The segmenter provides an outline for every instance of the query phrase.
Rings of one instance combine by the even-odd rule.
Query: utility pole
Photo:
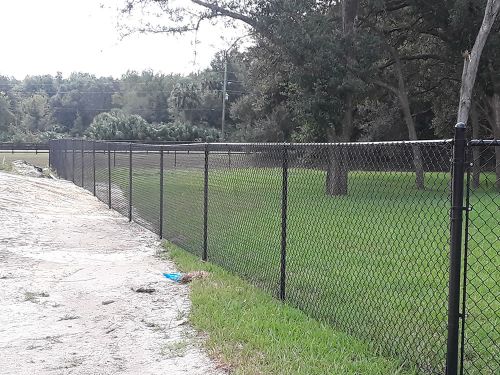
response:
[[[226,94],[227,86],[227,51],[225,51],[224,54],[224,80],[223,84],[222,103],[222,113],[221,134],[221,140],[224,141],[225,137],[225,116],[226,108],[227,92]]]
[[[240,40],[245,37],[249,36],[251,34],[247,34],[240,37],[235,40],[224,52],[224,75],[222,105],[222,111],[221,134],[221,141],[225,141],[225,122],[226,102],[228,100],[227,87],[227,75],[228,53],[236,44]]]

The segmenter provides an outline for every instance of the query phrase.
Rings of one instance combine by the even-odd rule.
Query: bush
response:
[[[140,116],[127,114],[122,111],[116,110],[114,111],[102,113],[96,116],[88,129],[86,133],[90,138],[102,140],[130,140],[153,141],[184,141],[189,142],[198,141],[215,142],[220,138],[220,132],[214,128],[202,127],[177,122],[153,124],[149,123]]]

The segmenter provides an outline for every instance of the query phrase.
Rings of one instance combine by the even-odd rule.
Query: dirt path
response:
[[[16,176],[0,173],[0,374],[19,374],[217,374],[215,367],[199,347],[195,333],[186,323],[186,317],[190,306],[187,287],[175,285],[162,277],[160,272],[175,271],[173,263],[158,260],[154,255],[159,245],[155,236],[110,210],[85,191],[67,182]],[[139,287],[155,288],[152,294],[134,292]]]

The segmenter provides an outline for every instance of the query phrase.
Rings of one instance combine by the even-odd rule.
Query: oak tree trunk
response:
[[[348,191],[348,175],[349,169],[346,148],[341,146],[329,146],[327,149],[327,160],[326,183],[326,194],[334,196],[347,195]],[[328,139],[329,142],[346,142],[350,141],[353,125],[353,101],[352,94],[347,94],[346,99],[346,109],[342,123],[342,134],[336,137],[333,131],[329,132]]]
[[[346,156],[343,147],[334,146],[327,149],[326,193],[333,196],[346,195],[348,191],[348,165]],[[328,142],[346,142],[350,141],[353,127],[353,118],[354,100],[352,92],[347,92],[344,99],[345,110],[340,134],[335,134],[335,129],[330,129],[328,136]],[[354,26],[358,11],[359,4],[359,0],[342,0],[342,26],[343,36],[347,41],[351,41],[354,36],[355,30]],[[349,65],[354,61],[353,53],[353,49],[348,46],[352,43],[347,43],[346,60]]]
[[[328,195],[337,196],[347,195],[348,191],[348,166],[344,151],[342,147],[336,146],[328,147],[327,152],[328,162],[326,178],[326,191]]]
[[[414,141],[418,140],[416,130],[415,124],[413,118],[411,114],[410,106],[408,97],[405,91],[400,90],[398,95],[400,102],[401,106],[403,110],[405,122],[406,123],[410,141]],[[423,158],[420,146],[414,142],[411,147],[413,155],[413,162],[415,169],[415,182],[417,189],[422,190],[424,189],[424,167]]]
[[[410,103],[406,87],[405,78],[403,72],[403,66],[397,49],[390,45],[386,41],[386,45],[394,61],[394,68],[398,84],[395,86],[389,84],[378,80],[374,81],[374,83],[389,90],[397,96],[402,110],[404,119],[408,132],[408,137],[410,141],[418,141],[415,123],[411,112]],[[411,145],[413,157],[413,162],[415,170],[415,184],[418,190],[422,190],[425,188],[424,179],[424,163],[421,148],[418,144],[414,143]]]

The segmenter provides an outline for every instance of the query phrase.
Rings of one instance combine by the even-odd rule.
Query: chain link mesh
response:
[[[163,229],[164,237],[170,241],[196,255],[201,256],[203,247],[203,236],[204,228],[203,223],[204,201],[204,172],[205,154],[203,145],[196,145],[186,146],[181,145],[168,147],[164,152],[164,212]]]
[[[94,180],[93,173],[93,142],[85,140],[83,143],[83,176],[83,188],[93,193]]]
[[[160,211],[159,207],[160,197],[160,153],[158,149],[153,146],[139,146],[133,145],[132,192],[132,216],[134,221],[156,233],[159,234],[160,222]]]
[[[51,142],[51,162],[61,177],[80,183],[91,192],[94,188],[94,167],[96,196],[102,200],[127,217],[131,208],[133,220],[198,256],[204,255],[204,236],[206,232],[208,259],[313,316],[357,337],[368,340],[379,353],[398,358],[406,365],[426,374],[443,374],[445,369],[447,327],[450,219],[450,173],[453,142],[448,141],[328,144],[224,144],[152,145],[61,140]],[[499,311],[498,272],[500,225],[498,187],[499,182],[495,172],[498,162],[491,147],[479,146],[481,166],[480,188],[470,190],[470,223],[468,240],[467,295],[464,354],[464,372],[468,374],[498,374]],[[205,209],[207,214],[207,227],[203,227]]]
[[[232,147],[228,150],[214,150],[209,154],[208,233],[208,259],[243,277],[272,294],[279,297],[280,261],[281,201],[282,185],[281,155],[282,151],[279,147],[273,148],[253,145],[238,147]]]
[[[129,213],[130,196],[129,195],[129,166],[130,148],[128,144],[116,143],[112,145],[110,152],[111,180],[111,207],[123,215],[128,217]]]
[[[417,147],[424,157],[421,168],[424,172],[423,186],[417,187],[418,175],[415,171],[414,145],[407,144],[349,145],[334,147],[314,146],[299,148],[290,156],[289,187],[287,269],[287,297],[294,305],[356,336],[371,339],[386,354],[400,357],[407,363],[413,363],[426,373],[443,373],[446,348],[447,285],[449,221],[449,175],[451,148],[449,143],[422,143]],[[335,179],[328,178],[336,173]]]
[[[486,145],[486,142],[472,142],[469,151],[469,159],[472,163],[469,169],[468,184],[469,189],[468,204],[470,208],[468,232],[466,280],[465,339],[463,350],[464,359],[463,368],[465,374],[480,374],[491,375],[500,373],[500,217],[500,140]]]
[[[103,202],[109,205],[109,188],[108,165],[108,159],[110,155],[109,148],[110,148],[110,144],[103,142],[95,142],[95,189],[97,198]]]
[[[70,144],[71,140],[64,140],[66,141],[61,141],[64,143],[63,148],[63,166],[62,164],[63,174],[65,179],[70,180],[72,179],[72,168],[71,170],[72,162],[71,164],[70,160],[71,155],[70,152],[72,152],[72,145]]]

